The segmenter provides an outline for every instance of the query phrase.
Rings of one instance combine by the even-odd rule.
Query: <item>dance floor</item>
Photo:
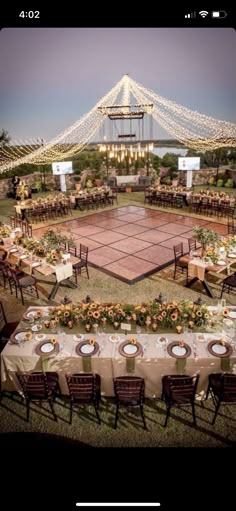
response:
[[[174,257],[173,246],[183,241],[184,251],[188,252],[188,238],[193,237],[192,227],[198,225],[213,229],[221,235],[227,234],[227,226],[205,220],[145,208],[130,205],[107,211],[96,212],[80,219],[68,220],[52,226],[72,235],[78,248],[81,243],[89,248],[89,265],[107,273],[127,283],[132,284],[154,273],[173,262]],[[39,238],[48,227],[34,229],[33,235]]]

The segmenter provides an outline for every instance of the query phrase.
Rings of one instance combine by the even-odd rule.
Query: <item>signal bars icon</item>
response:
[[[193,12],[188,14],[185,14],[185,18],[196,18],[196,11]]]

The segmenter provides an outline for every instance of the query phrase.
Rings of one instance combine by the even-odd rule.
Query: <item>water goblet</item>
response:
[[[140,335],[141,333],[141,326],[140,325],[136,325],[136,331],[137,335]]]

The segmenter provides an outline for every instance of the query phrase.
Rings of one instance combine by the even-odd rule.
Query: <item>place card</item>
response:
[[[131,331],[131,324],[123,323],[123,321],[120,325],[120,326],[122,330]]]

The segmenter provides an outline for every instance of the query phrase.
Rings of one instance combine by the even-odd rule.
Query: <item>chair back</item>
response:
[[[221,401],[229,402],[233,403],[234,401],[236,404],[236,375],[234,374],[228,373],[222,374],[224,373],[219,373],[219,381],[220,385],[219,392],[219,397]]]
[[[80,244],[80,259],[87,263],[88,255],[88,247],[84,246],[85,245]]]
[[[142,404],[144,400],[145,383],[144,379],[140,377],[130,376],[122,376],[113,379],[114,385],[114,389],[116,401],[122,404],[131,405],[137,404],[138,405]]]
[[[168,375],[163,377],[163,386],[165,390],[165,395],[166,399],[172,403],[181,404],[191,403],[194,401],[198,382],[199,378],[199,375],[191,376],[185,375]]]
[[[68,251],[72,256],[77,257],[77,248],[76,246],[72,246],[68,241]]]
[[[183,242],[179,243],[181,244],[176,245],[172,248],[174,248],[174,253],[175,261],[178,261],[179,258],[183,256]]]
[[[16,373],[18,379],[22,387],[24,395],[27,400],[47,400],[49,396],[49,391],[46,374],[42,372],[40,373]]]
[[[97,375],[90,373],[83,374],[80,373],[76,374],[65,374],[71,400],[76,402],[80,402],[86,404],[93,402],[95,400],[98,392],[100,396],[100,379],[99,375]]]
[[[195,251],[197,247],[196,246],[196,239],[194,238],[189,238],[188,240],[189,252],[194,251]]]

